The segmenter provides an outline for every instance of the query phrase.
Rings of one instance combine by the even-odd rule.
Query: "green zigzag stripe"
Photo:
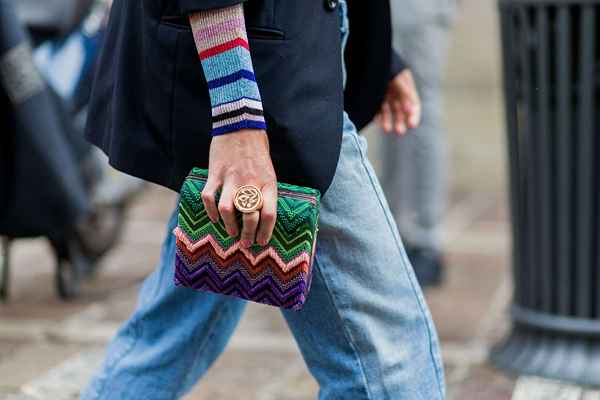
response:
[[[184,202],[181,203],[179,217],[179,224],[193,240],[197,240],[204,232],[207,227],[213,225],[205,212],[203,212],[199,215],[190,215],[191,211]],[[281,223],[277,224],[277,230],[284,239],[287,235],[292,238],[306,231],[311,232],[314,226],[314,222],[306,218],[298,218],[291,224],[286,224],[283,217]],[[220,236],[225,240],[228,237],[223,224],[218,224],[213,228],[218,228]]]
[[[307,216],[313,216],[317,214],[312,212],[312,204],[311,207],[296,207],[296,215],[301,217],[293,217],[291,212],[280,209],[278,213],[278,219],[280,219],[279,227],[281,231],[292,235],[297,234],[298,230],[305,227],[310,231],[316,222],[313,218],[307,218]],[[179,220],[181,224],[186,226],[186,230],[188,234],[195,236],[197,232],[202,230],[205,226],[212,223],[203,209],[197,212],[184,200],[181,201]]]

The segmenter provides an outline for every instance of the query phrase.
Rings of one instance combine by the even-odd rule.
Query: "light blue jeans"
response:
[[[320,385],[319,400],[439,400],[445,398],[444,378],[437,337],[430,314],[407,257],[381,188],[366,155],[366,141],[357,135],[356,129],[345,113],[341,155],[333,182],[322,201],[319,224],[320,228],[311,290],[302,312],[282,311],[310,371]],[[104,364],[82,395],[83,400],[168,400],[180,398],[191,389],[223,351],[242,316],[246,303],[240,299],[175,287],[173,283],[175,243],[171,230],[177,225],[175,212],[168,225],[160,262],[155,272],[146,279],[140,292],[137,310],[121,328],[109,346]]]

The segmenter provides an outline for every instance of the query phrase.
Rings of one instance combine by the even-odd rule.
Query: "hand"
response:
[[[408,129],[415,128],[420,124],[421,116],[421,104],[414,80],[413,76],[410,70],[406,69],[394,77],[395,78],[388,84],[387,92],[379,113],[376,118],[386,134],[394,131],[399,135],[404,135]]]
[[[235,132],[213,137],[210,147],[208,177],[205,187],[202,193],[202,199],[209,217],[213,223],[218,222],[220,216],[223,220],[229,235],[235,237],[240,233],[236,217],[237,212],[234,205],[234,197],[238,188],[244,185],[254,185],[262,191],[263,197],[263,206],[261,210],[243,215],[241,236],[242,246],[247,249],[256,242],[263,247],[270,241],[275,224],[277,212],[277,190],[276,177],[270,156],[268,138],[265,131],[259,130],[242,130]],[[215,195],[221,189],[219,204],[216,204]]]

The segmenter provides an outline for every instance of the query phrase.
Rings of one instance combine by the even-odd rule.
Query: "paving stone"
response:
[[[243,318],[240,324],[239,329],[251,334],[259,332],[262,334],[281,335],[290,335],[289,330],[281,313],[278,309],[268,306],[249,303]]]
[[[192,392],[187,396],[185,400],[236,400],[240,399],[251,400],[262,400],[262,396],[270,396],[269,392],[262,392],[271,385],[288,384],[280,379],[286,378],[286,373],[289,368],[296,370],[295,366],[302,362],[297,354],[283,354],[276,352],[261,351],[257,352],[235,351],[226,351]],[[287,378],[297,383],[295,375]],[[309,380],[306,384],[311,384]]]
[[[600,391],[592,390],[588,390],[586,391],[585,391],[581,399],[582,400],[600,400]]]
[[[469,375],[464,381],[457,385],[458,389],[455,393],[454,399],[459,400],[511,400],[512,394],[515,384],[515,382],[499,371],[486,364],[477,366],[471,369]],[[534,400],[532,399],[524,399],[527,400]],[[551,400],[551,398],[546,399]]]
[[[16,352],[23,346],[25,345],[26,341],[12,340],[0,340],[0,364],[4,360],[12,356]]]
[[[315,399],[318,392],[318,384],[310,374],[306,368],[303,368],[297,375],[288,381],[283,389],[276,392],[272,395],[272,400],[311,400]]]
[[[104,350],[99,348],[91,349],[87,347],[85,352],[80,352],[69,358],[56,367],[29,382],[22,387],[22,392],[38,400],[74,400],[78,399],[82,388],[87,384],[93,373],[101,363],[104,354]]]
[[[454,342],[468,341],[477,331],[480,322],[487,312],[496,291],[499,287],[506,273],[507,267],[506,261],[497,257],[476,255],[448,254],[447,259],[448,264],[447,273],[447,279],[443,287],[427,291],[426,296],[439,332],[441,339]]]
[[[4,391],[1,387],[0,390],[0,399],[5,400],[39,400],[27,395],[22,393],[11,391]]]
[[[517,382],[513,395],[512,400],[545,400],[549,399],[556,400],[580,400],[584,390],[580,387],[546,379],[534,377],[521,377]]]
[[[0,362],[0,387],[18,389],[20,386],[29,382],[50,369],[56,366],[61,362],[82,350],[82,346],[71,344],[34,343],[25,346],[21,346],[15,353]]]

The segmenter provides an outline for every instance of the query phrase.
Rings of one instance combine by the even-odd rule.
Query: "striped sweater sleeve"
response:
[[[212,110],[212,137],[244,129],[266,129],[261,98],[253,69],[246,30],[242,3],[233,6],[194,13],[190,15],[190,21],[201,63],[208,85]]]

